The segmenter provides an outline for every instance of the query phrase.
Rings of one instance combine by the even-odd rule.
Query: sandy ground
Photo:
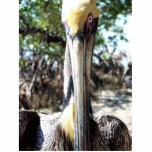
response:
[[[94,101],[92,101],[93,113],[94,111],[95,116],[107,115],[108,114],[113,115],[117,117],[123,121],[127,126],[129,130],[131,135],[132,135],[132,91],[130,90],[121,90],[117,91],[117,90],[115,91],[103,91],[97,92]]]

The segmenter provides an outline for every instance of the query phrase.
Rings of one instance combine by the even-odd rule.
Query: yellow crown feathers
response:
[[[70,31],[72,35],[78,32],[78,31],[82,31],[84,27],[84,24],[86,20],[89,13],[92,13],[93,17],[94,18],[99,17],[99,12],[94,2],[94,0],[73,0],[75,1],[69,0],[63,0],[62,9],[62,22],[66,22],[70,28]]]

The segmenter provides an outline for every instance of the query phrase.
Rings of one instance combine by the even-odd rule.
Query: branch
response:
[[[19,95],[19,103],[20,107],[22,107],[27,110],[31,110],[31,108],[28,104],[28,102],[26,96],[22,95]]]
[[[94,58],[95,57],[100,61],[98,62],[102,62],[103,61],[101,57],[100,58],[100,54],[97,54],[93,53]]]
[[[31,92],[31,91],[33,87],[35,81],[39,72],[39,70],[42,64],[43,59],[43,55],[40,60],[37,68],[33,77],[28,91],[29,91],[30,94]]]
[[[28,35],[26,34],[36,33],[40,33],[46,36],[44,37],[46,38],[45,41],[49,44],[51,42],[58,43],[63,47],[65,48],[66,42],[61,38],[60,37],[51,35],[46,32],[48,31],[45,31],[39,28],[33,27],[28,27],[27,25],[27,28],[19,28],[19,34]]]

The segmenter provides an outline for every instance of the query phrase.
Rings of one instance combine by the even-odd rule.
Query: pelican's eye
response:
[[[89,13],[87,17],[86,22],[87,29],[91,30],[92,28],[93,18],[92,13]]]
[[[88,17],[88,22],[91,23],[93,19],[93,17],[91,16]]]

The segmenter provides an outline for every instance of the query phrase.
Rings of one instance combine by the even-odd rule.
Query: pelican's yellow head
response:
[[[67,24],[70,28],[70,32],[72,36],[73,35],[79,31],[83,32],[84,26],[85,23],[87,19],[89,14],[92,14],[92,17],[95,18],[99,18],[99,13],[97,8],[94,2],[94,0],[63,0],[62,9],[62,22]]]

